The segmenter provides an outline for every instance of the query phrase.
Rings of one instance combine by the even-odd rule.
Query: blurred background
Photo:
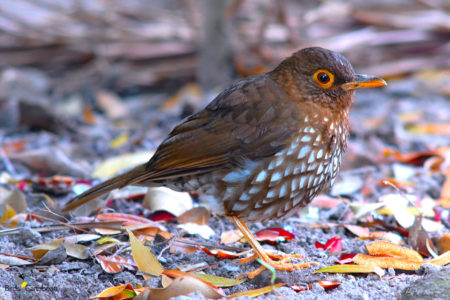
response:
[[[37,140],[42,144],[53,144],[68,139],[76,145],[88,141],[90,145],[78,151],[73,150],[73,144],[65,149],[72,157],[96,154],[108,155],[112,152],[124,152],[136,147],[152,149],[158,145],[173,125],[182,118],[200,109],[224,88],[236,79],[267,71],[293,52],[306,46],[322,46],[342,53],[350,60],[357,72],[382,76],[390,82],[403,82],[390,94],[427,99],[436,93],[439,97],[429,118],[435,121],[437,109],[443,119],[450,117],[443,110],[450,94],[450,2],[443,0],[336,1],[204,0],[17,0],[0,2],[0,143],[14,144],[5,152],[31,147],[28,140],[16,146],[17,134],[29,129],[56,133],[62,140],[50,134]],[[385,118],[355,113],[355,120],[362,119],[367,128],[353,127],[353,132],[382,127]],[[380,93],[369,99],[381,115],[392,113],[392,105],[384,106]],[[427,119],[424,115],[409,115],[405,117],[408,122]],[[391,131],[396,128],[395,124],[380,134],[392,139]],[[444,129],[446,135],[450,131],[448,123]]]

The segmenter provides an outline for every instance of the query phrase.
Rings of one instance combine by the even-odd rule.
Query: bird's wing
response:
[[[172,131],[164,142],[160,145],[155,154],[146,166],[148,171],[142,177],[140,182],[153,181],[205,172],[238,165],[248,159],[257,160],[272,156],[286,146],[297,129],[299,114],[298,107],[293,101],[289,101],[283,89],[266,75],[262,75],[250,79],[244,80],[234,85],[222,93],[202,111],[190,117]]]

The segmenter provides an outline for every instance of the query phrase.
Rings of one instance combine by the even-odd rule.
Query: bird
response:
[[[177,191],[195,192],[200,195],[200,203],[205,203],[215,214],[228,216],[243,235],[255,252],[255,257],[278,270],[293,271],[308,264],[292,263],[290,257],[279,257],[263,249],[245,223],[287,218],[300,208],[306,206],[316,196],[330,187],[337,176],[349,134],[349,114],[356,89],[386,86],[386,81],[376,76],[356,74],[350,62],[341,54],[318,46],[298,50],[271,71],[240,80],[225,89],[202,110],[188,117],[173,129],[158,147],[155,153],[148,162],[93,187],[69,201],[62,211],[68,211],[109,191],[129,185],[153,186],[164,186]]]

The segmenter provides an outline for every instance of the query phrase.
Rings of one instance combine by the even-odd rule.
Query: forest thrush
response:
[[[291,271],[306,264],[294,264],[284,260],[276,260],[262,248],[246,226],[245,221],[263,221],[274,218],[288,217],[299,208],[305,206],[319,193],[332,184],[338,172],[349,132],[349,113],[356,89],[376,87],[387,85],[383,79],[371,76],[355,74],[353,68],[346,58],[336,52],[317,47],[302,49],[280,63],[273,71],[244,79],[230,86],[221,93],[203,110],[191,116],[175,127],[158,148],[149,162],[95,186],[70,201],[63,210],[70,210],[109,191],[129,185],[165,186],[175,190],[198,192],[201,202],[206,202],[215,213],[227,215],[241,231],[259,258],[276,269]]]

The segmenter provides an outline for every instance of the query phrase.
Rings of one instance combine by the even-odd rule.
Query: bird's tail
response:
[[[112,190],[124,187],[130,185],[138,183],[143,181],[147,172],[145,164],[138,166],[131,170],[123,174],[119,175],[107,180],[100,184],[93,187],[81,194],[70,200],[65,206],[62,210],[64,212],[69,211],[95,198]]]

